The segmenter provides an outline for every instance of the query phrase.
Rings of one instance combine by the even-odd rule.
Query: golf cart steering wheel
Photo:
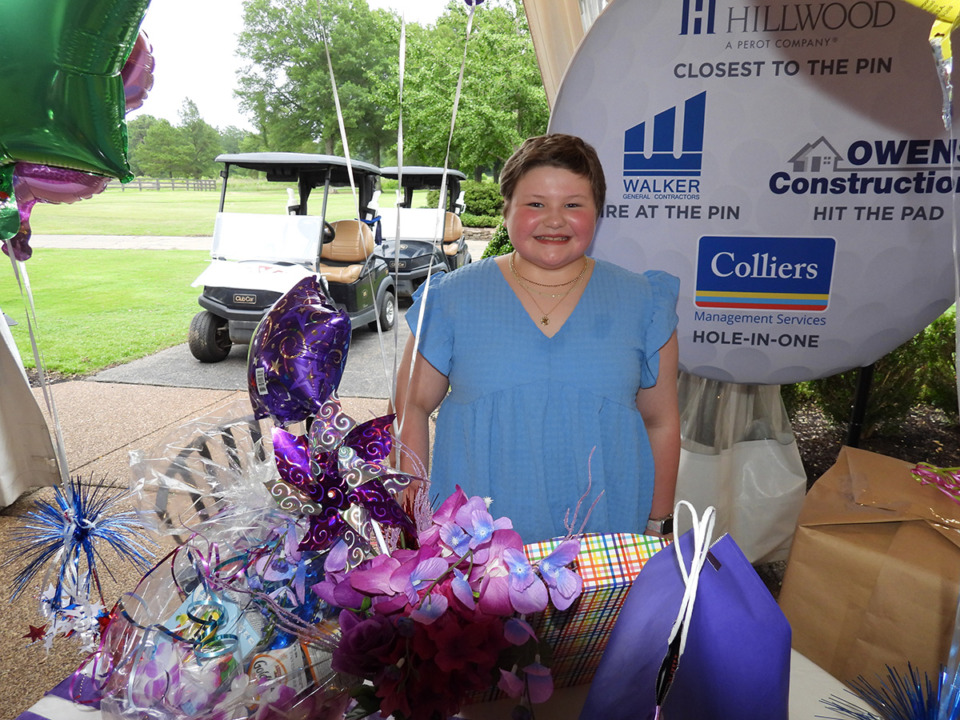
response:
[[[332,225],[328,222],[324,221],[323,225],[322,238],[322,244],[326,244],[332,242],[335,238],[335,230]]]

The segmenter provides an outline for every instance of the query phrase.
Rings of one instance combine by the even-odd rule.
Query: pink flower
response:
[[[530,699],[532,703],[541,703],[549,699],[553,691],[553,682],[550,669],[537,662],[528,665],[523,668],[525,674],[530,695]]]
[[[350,586],[361,593],[370,594],[394,594],[395,590],[392,590],[391,577],[396,570],[400,568],[401,562],[391,555],[379,555],[372,558],[347,574],[346,578]]]
[[[503,530],[512,529],[512,522],[506,518],[500,518],[494,521],[483,499],[475,496],[471,498],[456,512],[455,521],[471,538],[469,545],[470,549],[476,549],[489,541],[496,530]]]
[[[511,618],[506,621],[504,634],[507,641],[514,645],[518,646],[522,645],[531,639],[536,639],[536,635],[531,625],[527,622],[519,618]]]
[[[566,610],[582,592],[582,578],[576,573],[565,566],[574,561],[579,553],[580,545],[579,541],[571,539],[561,543],[545,558],[539,564],[540,572],[550,591],[550,599],[559,610]]]
[[[508,595],[513,608],[521,614],[528,614],[541,611],[546,607],[548,601],[547,590],[542,581],[527,561],[524,553],[512,548],[508,548],[504,550],[503,556],[509,572],[508,579]]]
[[[393,661],[398,639],[396,628],[386,617],[375,614],[365,619],[360,619],[353,611],[345,610],[340,613],[341,639],[332,656],[332,666],[334,670],[359,677],[369,679],[376,677],[385,665]]]
[[[476,606],[474,591],[472,587],[461,570],[454,568],[454,576],[450,586],[455,597],[468,609],[473,610]]]
[[[422,599],[418,605],[411,611],[410,616],[413,620],[424,625],[429,625],[436,621],[448,609],[448,603],[447,599],[444,595],[436,593],[431,593]]]
[[[501,668],[500,673],[501,677],[498,683],[498,688],[505,693],[508,697],[515,698],[521,697],[524,691],[524,683],[514,671],[508,671]]]

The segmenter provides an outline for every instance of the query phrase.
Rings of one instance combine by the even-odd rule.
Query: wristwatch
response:
[[[670,514],[664,517],[656,519],[652,518],[648,519],[646,527],[647,532],[657,533],[663,536],[669,535],[673,533],[673,514]]]

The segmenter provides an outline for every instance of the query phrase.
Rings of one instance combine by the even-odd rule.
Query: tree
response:
[[[135,175],[141,175],[145,174],[139,159],[140,149],[150,128],[158,122],[157,118],[151,115],[141,115],[131,120],[127,123],[128,145],[128,158],[131,168]]]
[[[180,172],[185,176],[194,178],[209,177],[215,176],[217,171],[215,160],[222,150],[220,134],[201,118],[196,104],[188,98],[183,103],[180,113],[180,124],[179,129],[187,158]]]
[[[160,119],[149,128],[138,151],[138,161],[145,175],[156,177],[166,177],[173,178],[183,174],[184,168],[188,167],[191,160],[191,147],[186,143],[182,134],[167,119]]]
[[[462,92],[451,148],[451,164],[479,179],[483,169],[491,169],[497,178],[501,166],[526,137],[546,132],[549,111],[524,10],[517,0],[502,0],[497,4],[489,2],[477,7],[468,45]],[[407,149],[422,161],[431,164],[442,164],[445,156],[458,73],[463,56],[467,14],[462,3],[450,3],[434,29],[413,29],[408,38],[407,77],[405,83],[404,120]]]
[[[241,151],[241,148],[249,132],[231,125],[219,131],[220,139],[221,151],[225,153],[237,153]]]
[[[327,36],[351,154],[379,165],[396,142],[398,124],[399,16],[386,11],[371,11],[364,0],[245,0],[239,55],[249,63],[243,70],[238,93],[243,111],[256,119],[261,149],[337,153],[343,152],[323,38]],[[488,0],[476,9],[456,128],[451,145],[451,164],[477,176],[487,168],[498,174],[501,165],[526,137],[546,131],[548,108],[526,19],[520,0]],[[449,0],[445,13],[434,26],[408,25],[404,109],[405,163],[441,165],[446,155],[454,97],[464,47],[467,13],[463,0]]]
[[[326,35],[352,156],[379,163],[382,147],[393,140],[397,129],[383,126],[390,102],[391,80],[396,74],[399,40],[397,18],[384,11],[371,11],[364,0],[247,0],[244,9],[244,30],[239,37],[239,55],[251,63],[244,70],[238,93],[242,108],[255,118],[266,147],[279,150],[306,150],[321,147],[328,153],[343,151],[324,41]]]

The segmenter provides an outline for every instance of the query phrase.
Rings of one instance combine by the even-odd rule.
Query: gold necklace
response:
[[[548,287],[553,288],[562,287],[569,284],[578,282],[585,272],[587,265],[587,259],[584,255],[583,262],[583,266],[579,274],[576,278],[560,283],[553,284],[545,283],[540,283],[520,275],[515,266],[515,261],[516,251],[514,250],[510,256],[509,262],[511,270],[517,280],[541,287]],[[560,295],[553,295],[554,298]]]
[[[569,293],[572,287],[564,291],[556,293],[547,292],[530,286],[529,284],[550,288],[562,287],[566,285],[570,285],[575,286],[584,275],[588,265],[587,259],[585,256],[583,266],[578,276],[568,281],[555,284],[539,283],[522,276],[516,268],[514,260],[516,252],[510,254],[509,263],[511,271],[520,286],[524,288],[528,293],[535,293],[545,297],[556,298],[561,297]]]
[[[552,284],[536,282],[519,274],[515,266],[515,262],[516,250],[510,255],[510,266],[513,273],[518,280],[541,287],[548,287],[553,288],[562,287],[578,281],[579,277],[560,283]],[[582,275],[585,270],[586,264],[586,259],[584,256],[584,266],[580,274]]]
[[[513,255],[512,253],[509,263],[512,272],[518,283],[528,294],[535,305],[541,313],[540,324],[544,326],[549,325],[549,317],[576,287],[586,271],[588,259],[584,258],[584,266],[579,275],[570,282],[570,287],[563,292],[559,294],[560,299],[547,311],[544,311],[537,301],[530,289],[524,285],[520,276],[517,272],[513,262]],[[551,295],[551,297],[557,297],[557,295]]]

